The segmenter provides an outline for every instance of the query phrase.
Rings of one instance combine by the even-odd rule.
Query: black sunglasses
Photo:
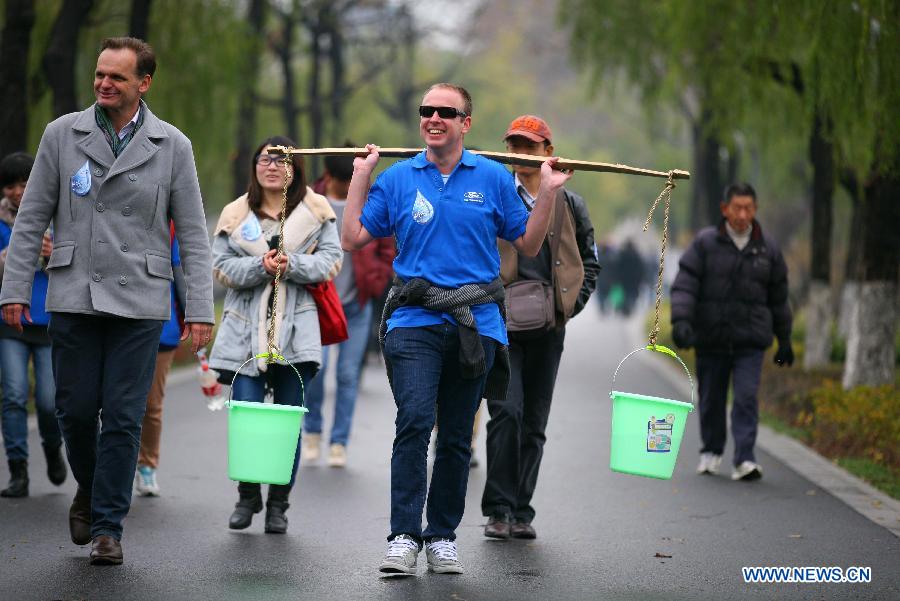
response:
[[[449,107],[445,106],[437,107],[425,105],[419,106],[419,113],[422,118],[431,118],[436,111],[441,119],[451,119],[457,117],[464,118],[468,115],[463,111],[459,110],[454,107]]]

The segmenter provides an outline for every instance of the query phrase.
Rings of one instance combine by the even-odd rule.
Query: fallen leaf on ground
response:
[[[672,558],[672,555],[669,555],[657,552],[654,556],[656,558]]]

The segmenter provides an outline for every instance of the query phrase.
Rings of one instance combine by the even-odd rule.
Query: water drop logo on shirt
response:
[[[248,241],[256,241],[262,234],[261,226],[255,214],[251,212],[241,229],[241,236]]]
[[[76,195],[82,197],[87,195],[90,191],[92,183],[89,160],[82,165],[71,178],[71,189]]]
[[[423,225],[429,222],[434,216],[434,209],[431,203],[417,190],[416,198],[412,210],[412,218],[418,223]]]

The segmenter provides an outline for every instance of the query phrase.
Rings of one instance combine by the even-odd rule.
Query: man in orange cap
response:
[[[498,240],[501,262],[500,275],[506,290],[510,364],[510,379],[506,399],[487,399],[490,420],[487,425],[487,477],[482,500],[482,514],[489,518],[483,534],[492,538],[536,538],[536,532],[531,523],[536,513],[530,504],[536,485],[553,391],[564,342],[566,322],[583,308],[594,289],[600,268],[595,252],[593,227],[583,198],[561,187],[556,197],[548,233],[537,256],[530,257],[520,253],[506,241]],[[553,157],[552,133],[547,123],[538,116],[524,115],[512,121],[504,137],[508,152]],[[533,210],[540,185],[540,168],[514,166],[516,188],[527,210]],[[543,321],[535,316],[547,315]]]

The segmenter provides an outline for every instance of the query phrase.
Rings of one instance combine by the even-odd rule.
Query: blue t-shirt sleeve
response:
[[[393,227],[389,207],[392,191],[389,172],[380,174],[370,189],[367,201],[363,208],[360,218],[360,222],[373,237],[378,238],[390,237],[393,233]]]
[[[528,213],[521,198],[515,188],[514,178],[506,170],[501,168],[501,174],[499,178],[500,197],[502,212],[502,219],[498,226],[499,237],[511,242],[515,241],[525,233],[526,225],[528,218]]]

